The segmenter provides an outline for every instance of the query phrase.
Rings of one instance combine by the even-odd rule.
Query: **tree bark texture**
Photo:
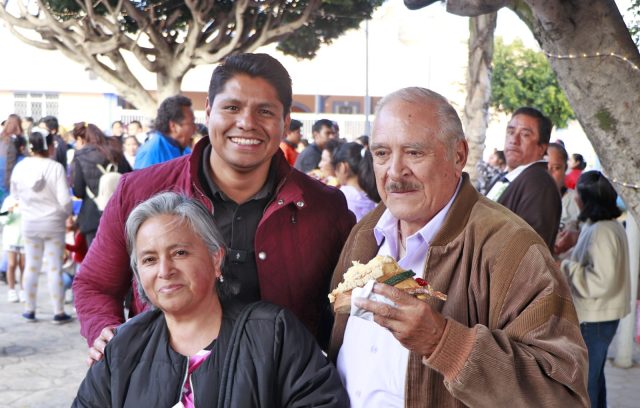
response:
[[[488,126],[491,91],[491,81],[494,33],[498,16],[495,12],[470,18],[469,24],[470,30],[466,88],[467,92],[463,117],[463,123],[467,140],[469,145],[469,154],[465,169],[470,175],[471,180],[474,185],[477,178],[476,165],[481,160],[485,146],[486,131]]]
[[[604,171],[609,177],[636,219],[640,213],[640,195],[638,189],[626,187],[621,183],[640,184],[640,117],[638,108],[640,104],[640,55],[613,0],[584,0],[575,2],[553,1],[529,1],[534,17],[532,28],[535,37],[549,57],[550,62],[581,124],[600,159]],[[560,55],[567,58],[557,58],[552,55]]]
[[[551,0],[515,0],[505,2],[531,29],[542,50],[546,53],[562,87],[578,119],[600,160],[605,173],[610,179],[637,221],[640,213],[640,172],[640,117],[638,108],[640,100],[640,53],[635,45],[616,5],[613,0],[587,0],[573,1]],[[482,1],[448,0],[447,11],[464,16],[473,16],[486,13],[487,7],[492,11],[498,11],[501,2]]]

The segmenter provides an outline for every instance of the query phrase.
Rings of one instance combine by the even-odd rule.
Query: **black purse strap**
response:
[[[239,350],[240,340],[249,316],[254,309],[261,304],[259,302],[255,302],[244,307],[234,325],[221,373],[221,381],[219,389],[218,401],[217,408],[231,408],[231,390],[235,373]]]

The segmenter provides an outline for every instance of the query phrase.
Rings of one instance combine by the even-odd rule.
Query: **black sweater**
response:
[[[221,373],[237,311],[225,312],[219,335],[213,346],[211,354],[192,374],[191,379],[194,391],[194,400],[197,407],[213,407],[217,405],[221,376],[226,375],[230,382],[230,407],[348,407],[348,398],[334,366],[328,362],[310,334],[292,314],[281,307],[262,302],[251,312],[239,342],[239,353],[233,372]],[[107,345],[104,358],[92,366],[78,391],[73,407],[171,407],[180,401],[182,388],[188,365],[188,358],[174,351],[169,344],[169,336],[164,315],[158,309],[139,314],[120,327],[114,339]]]

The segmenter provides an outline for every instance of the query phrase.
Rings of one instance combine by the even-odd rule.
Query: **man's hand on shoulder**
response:
[[[115,333],[115,326],[109,326],[104,328],[101,332],[99,337],[94,340],[93,346],[89,348],[89,355],[87,361],[89,367],[103,358],[105,348],[108,342],[114,337]]]
[[[356,305],[373,313],[375,322],[388,329],[401,344],[408,349],[420,355],[429,357],[436,348],[444,332],[446,321],[441,314],[433,310],[429,304],[410,295],[395,287],[380,283],[375,283],[373,292],[384,296],[395,303],[396,307],[383,303],[361,299],[356,299]]]

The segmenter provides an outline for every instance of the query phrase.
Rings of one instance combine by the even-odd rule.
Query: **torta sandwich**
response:
[[[441,292],[433,290],[429,283],[420,278],[414,278],[415,274],[412,270],[405,270],[400,267],[392,257],[379,255],[372,259],[366,264],[354,261],[352,266],[346,271],[343,277],[343,281],[328,295],[330,303],[334,303],[334,309],[336,313],[349,313],[351,306],[351,291],[357,287],[363,287],[368,281],[373,280],[393,286],[402,290],[423,300],[432,297],[445,301],[448,297]]]

